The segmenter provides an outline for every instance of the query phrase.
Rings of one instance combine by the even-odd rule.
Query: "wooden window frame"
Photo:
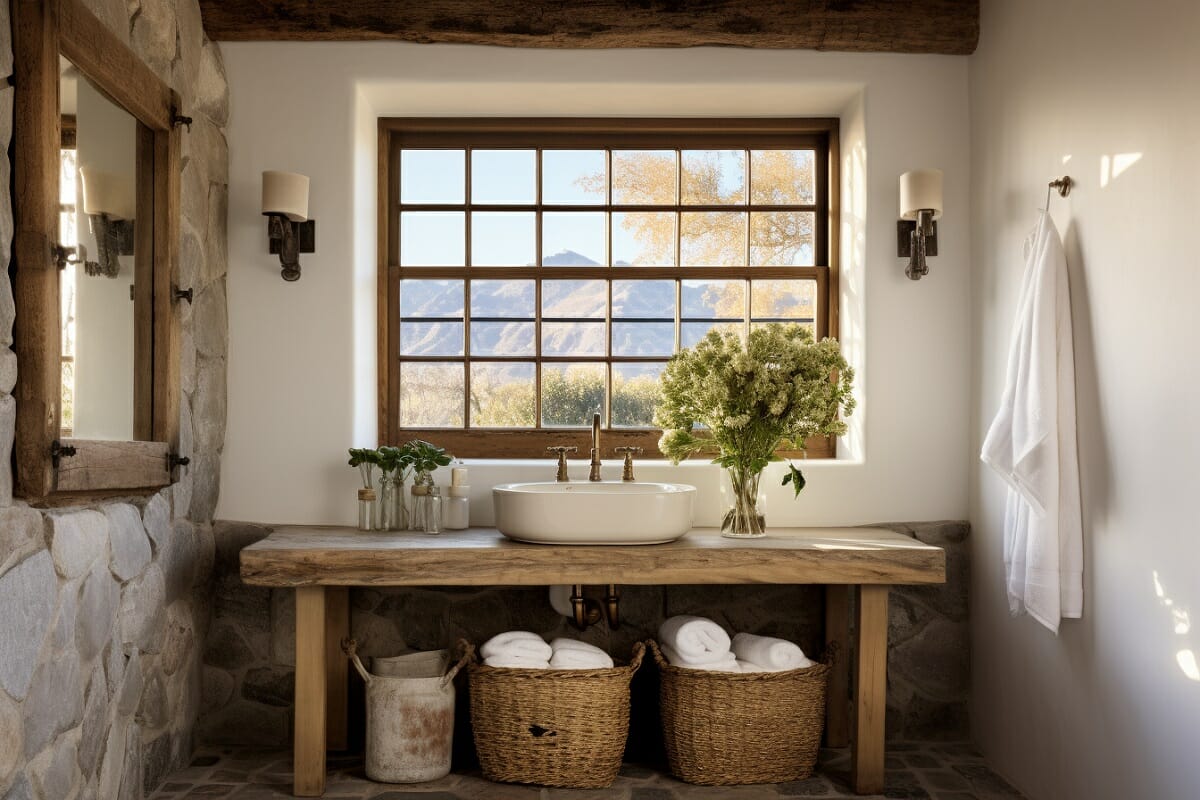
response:
[[[839,121],[835,118],[381,118],[378,122],[378,417],[381,442],[395,445],[415,438],[432,439],[458,456],[472,458],[542,458],[548,446],[575,445],[585,454],[591,442],[586,420],[580,420],[580,428],[402,428],[399,424],[400,315],[398,298],[401,278],[502,279],[645,279],[744,278],[781,279],[806,279],[816,281],[818,304],[814,327],[818,339],[839,331]],[[402,148],[555,149],[816,149],[814,267],[615,267],[611,266],[553,267],[549,274],[545,267],[401,267],[399,253],[399,155]],[[647,458],[661,457],[657,445],[661,432],[655,429],[612,428],[610,422],[603,432],[606,448],[629,445],[643,447]],[[464,206],[464,210],[519,210],[536,212],[539,226],[542,211],[582,210],[573,206],[542,204],[539,189],[536,203],[517,206]],[[830,459],[836,455],[834,437],[813,437],[806,450],[788,455]],[[714,208],[676,203],[669,206],[637,206],[638,211],[706,211]],[[649,359],[613,357],[609,354],[603,361],[617,363],[645,361]],[[520,360],[532,363],[581,360],[537,357]],[[587,211],[609,211],[614,204],[588,206]],[[747,203],[746,208],[770,211],[773,207]],[[469,309],[464,309],[464,323],[469,319]]]

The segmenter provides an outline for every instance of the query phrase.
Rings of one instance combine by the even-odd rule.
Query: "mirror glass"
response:
[[[134,419],[135,321],[135,200],[138,124],[134,117],[103,94],[70,62],[61,58],[59,91],[62,137],[61,149],[59,234],[65,257],[60,274],[62,376],[61,437],[124,441],[136,439]]]

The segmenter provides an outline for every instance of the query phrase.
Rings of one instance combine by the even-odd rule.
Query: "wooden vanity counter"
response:
[[[830,746],[844,746],[852,738],[852,779],[857,792],[868,794],[883,790],[888,608],[888,587],[893,584],[933,584],[945,582],[945,551],[883,528],[778,528],[762,539],[727,539],[714,529],[697,528],[670,544],[601,546],[524,544],[509,540],[493,528],[475,528],[429,536],[413,532],[365,532],[343,527],[280,526],[262,540],[241,550],[241,574],[246,584],[296,589],[295,796],[319,796],[325,792],[325,750],[345,748],[346,664],[339,642],[349,634],[349,586],[440,586],[590,584],[821,584],[826,586],[826,641],[848,653],[850,590],[857,586],[853,670],[845,658],[831,672],[825,738]],[[855,676],[853,721],[846,703],[851,670]]]

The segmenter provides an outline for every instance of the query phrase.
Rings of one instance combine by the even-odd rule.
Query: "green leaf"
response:
[[[785,486],[791,484],[794,489],[794,496],[798,496],[801,491],[806,487],[806,480],[800,470],[795,467],[790,461],[788,464],[789,471],[783,477],[781,484]]]

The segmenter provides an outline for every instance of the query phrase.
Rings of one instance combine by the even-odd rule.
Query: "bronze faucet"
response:
[[[572,446],[553,446],[545,448],[549,451],[557,454],[557,467],[556,482],[569,482],[567,470],[567,461],[566,457],[567,453],[572,453],[577,452],[578,447]]]
[[[622,477],[622,482],[635,482],[633,467],[633,456],[642,454],[644,448],[633,446],[623,446],[614,448],[614,452],[620,454],[624,454]]]
[[[592,424],[592,444],[590,452],[590,458],[589,481],[594,482],[601,482],[600,439],[601,415],[597,412],[593,415]]]

